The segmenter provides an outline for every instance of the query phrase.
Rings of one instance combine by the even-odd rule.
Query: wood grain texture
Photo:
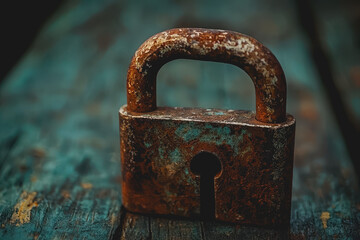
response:
[[[239,238],[260,239],[287,238],[286,234],[266,229],[175,219],[137,215],[121,211],[118,118],[118,108],[126,102],[125,85],[127,67],[133,54],[143,41],[155,33],[174,27],[204,27],[229,29],[247,34],[259,40],[273,52],[282,65],[288,81],[288,104],[287,111],[296,117],[297,123],[290,237],[294,239],[360,239],[360,201],[356,177],[318,77],[304,34],[298,25],[295,6],[292,1],[269,1],[261,0],[241,2],[223,1],[196,2],[190,1],[162,1],[143,3],[135,1],[120,2],[87,0],[83,1],[69,1],[45,26],[30,50],[1,86],[0,97],[0,239],[157,239],[161,238],[184,239],[235,239]],[[254,91],[249,77],[234,67],[222,64],[178,60],[163,67],[158,76],[158,105],[238,109],[255,109]]]
[[[159,216],[146,216],[129,212],[125,212],[125,218],[122,227],[122,234],[120,239],[215,239],[285,239],[289,238],[289,229],[282,230],[260,229],[255,227],[243,226],[218,222],[208,222],[193,220],[181,219]]]

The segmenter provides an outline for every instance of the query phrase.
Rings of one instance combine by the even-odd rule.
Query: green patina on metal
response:
[[[181,163],[182,161],[182,156],[178,148],[175,149],[175,150],[170,153],[170,160],[173,162],[177,163]]]
[[[191,123],[189,124],[182,124],[176,128],[175,134],[181,137],[187,142],[197,139],[198,137],[202,132],[202,130],[197,128],[194,128]]]

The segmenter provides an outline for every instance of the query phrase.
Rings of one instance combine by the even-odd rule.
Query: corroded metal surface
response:
[[[201,152],[208,152],[218,158],[221,164],[221,171],[214,176],[215,219],[223,221],[275,227],[289,226],[290,214],[295,124],[295,119],[286,113],[286,80],[281,67],[272,53],[255,39],[238,33],[220,30],[192,29],[173,29],[158,34],[147,40],[138,50],[133,58],[128,72],[127,87],[128,105],[121,108],[119,113],[120,125],[122,172],[122,196],[124,206],[130,211],[153,214],[163,214],[190,217],[200,216],[201,195],[200,190],[200,177],[192,172],[190,167],[192,159]],[[240,67],[248,73],[254,82],[256,95],[256,114],[247,111],[185,108],[156,108],[156,76],[158,71],[165,63],[177,58],[186,58],[230,63]]]
[[[256,40],[248,36],[236,32],[220,30],[216,30],[192,28],[179,28],[162,32],[153,36],[143,43],[136,52],[132,60],[128,71],[127,84],[127,101],[129,110],[135,112],[147,112],[156,109],[156,76],[160,68],[166,63],[172,60],[182,58],[203,60],[229,63],[238,66],[248,73],[252,80],[255,86],[256,96],[256,119],[263,122],[276,123],[285,121],[286,109],[286,80],[282,69],[279,63],[273,54],[264,46]]]
[[[129,112],[125,106],[120,109],[120,119],[123,205],[130,211],[145,213],[167,214],[190,217],[200,216],[200,177],[192,173],[190,169],[190,162],[197,153],[205,151],[215,154],[221,161],[222,169],[220,173],[215,176],[214,186],[215,192],[215,219],[225,221],[277,227],[289,224],[292,175],[295,121],[293,117],[288,114],[286,122],[279,124],[267,124],[257,121],[253,112],[184,108],[161,108],[145,114]]]

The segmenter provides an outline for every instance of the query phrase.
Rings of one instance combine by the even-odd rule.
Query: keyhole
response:
[[[214,183],[214,179],[215,175],[221,171],[221,165],[220,161],[217,156],[209,152],[203,151],[193,157],[190,164],[190,168],[193,173],[200,176],[200,210],[201,218],[205,220],[213,220],[215,217],[215,204]]]

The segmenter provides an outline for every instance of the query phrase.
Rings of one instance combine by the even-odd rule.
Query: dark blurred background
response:
[[[41,0],[35,2],[18,0],[6,1],[1,4],[0,12],[1,22],[1,58],[2,66],[0,69],[0,82],[31,45],[40,30],[46,22],[56,11],[60,6],[66,2],[65,0],[55,0],[51,1]],[[328,1],[324,0],[317,0],[315,5],[319,7],[323,5],[327,12],[333,12],[334,16],[343,14],[347,14],[346,18],[350,21],[350,26],[353,27],[355,45],[360,46],[360,16],[360,11],[359,2],[355,0],[345,0],[340,2],[332,0]],[[315,28],[318,27],[311,11],[315,11],[313,5],[309,0],[302,1],[296,0],[299,22],[300,20],[302,25],[306,25],[306,30],[309,31],[314,35]],[[221,28],[226,27],[226,23],[220,21],[206,20],[201,20],[195,24],[199,24],[204,27]],[[194,19],[187,18],[186,13],[178,25],[185,27],[194,25]],[[321,14],[321,7],[316,9],[315,14]],[[346,11],[338,13],[339,5],[341,9]],[[356,71],[354,75],[359,75]],[[331,14],[327,17],[331,18]],[[332,20],[329,20],[330,25]]]
[[[64,0],[58,0],[48,1],[44,0],[34,1],[15,0],[13,1],[3,1],[0,6],[1,30],[1,42],[0,46],[1,50],[1,56],[0,81],[1,82],[7,74],[31,45],[39,31],[58,8],[63,1]]]

